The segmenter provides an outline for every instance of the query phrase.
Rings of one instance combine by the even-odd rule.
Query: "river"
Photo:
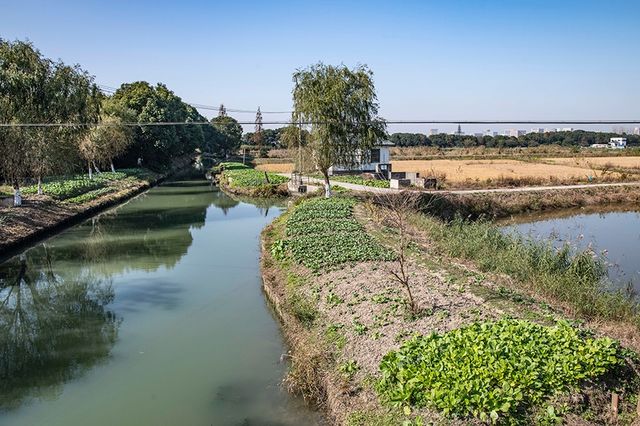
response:
[[[640,292],[640,207],[636,205],[578,209],[569,209],[555,212],[520,215],[502,223],[506,232],[516,232],[522,235],[550,242],[557,246],[569,244],[577,250],[591,249],[607,261],[609,278],[615,287],[633,290],[637,296]]]
[[[165,183],[119,207],[73,227],[0,264],[0,424],[21,425],[275,425],[320,424],[320,416],[284,391],[280,384],[287,367],[278,361],[286,348],[276,320],[260,290],[259,263],[259,232],[283,211],[279,207],[238,202],[203,181],[186,180]]]

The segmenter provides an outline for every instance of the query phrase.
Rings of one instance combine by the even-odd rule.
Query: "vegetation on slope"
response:
[[[355,199],[334,197],[329,199],[319,198],[302,202],[289,216],[286,223],[286,231],[287,238],[275,241],[272,247],[272,253],[276,259],[281,259],[290,255],[295,261],[315,271],[349,262],[356,262],[374,260],[391,260],[395,257],[392,252],[381,245],[365,232],[362,227],[353,216],[353,207]]]
[[[418,336],[404,343],[401,348],[386,355],[380,365],[382,375],[377,388],[386,401],[405,407],[426,406],[439,409],[445,414],[466,417],[474,416],[481,420],[494,422],[507,417],[516,417],[533,404],[542,404],[549,396],[575,389],[582,382],[600,377],[625,363],[618,343],[610,339],[585,336],[566,322],[561,322],[551,328],[526,321],[505,319],[494,322],[477,323],[442,334],[433,333],[427,336]]]

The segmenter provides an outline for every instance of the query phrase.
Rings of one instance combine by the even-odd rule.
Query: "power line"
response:
[[[183,101],[185,103],[197,109],[210,110],[218,111],[219,106],[208,105]],[[100,84],[97,84],[98,88],[102,91],[109,94],[114,94],[118,89],[113,87]],[[246,113],[255,114],[256,110],[243,109],[231,108],[225,107],[226,111],[234,113]],[[293,111],[260,111],[264,114],[291,114]]]
[[[531,124],[576,125],[625,125],[640,124],[640,120],[546,120],[542,121],[536,120],[464,120],[388,120],[384,122],[388,125],[410,125],[433,124],[457,124],[461,125],[478,124]],[[207,121],[200,122],[136,122],[114,123],[75,123],[71,122],[67,123],[0,123],[0,127],[16,127],[20,128],[39,127],[87,127],[110,126],[131,126],[136,127],[159,126],[202,125],[210,125],[211,123]],[[325,122],[303,121],[294,123],[290,121],[264,121],[263,125],[279,125],[283,126],[296,125],[313,125],[328,124]],[[236,121],[241,125],[254,125],[255,121]]]

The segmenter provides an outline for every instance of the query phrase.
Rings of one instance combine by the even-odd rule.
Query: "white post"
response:
[[[43,193],[42,186],[41,177],[38,177],[37,192],[38,195],[42,195]]]
[[[22,198],[20,190],[18,186],[14,186],[14,206],[17,207],[22,205]]]
[[[111,171],[114,173],[115,173],[115,169],[112,159],[110,163],[111,167]]]
[[[92,168],[90,163],[89,162],[88,167],[89,179],[92,179]]]

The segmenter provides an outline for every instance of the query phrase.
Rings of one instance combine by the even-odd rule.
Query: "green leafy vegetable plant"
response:
[[[475,416],[483,421],[497,422],[501,419],[517,416],[530,406],[543,403],[545,399],[557,393],[568,391],[584,381],[598,378],[624,362],[619,344],[608,338],[595,338],[584,335],[564,321],[550,328],[522,320],[504,319],[496,322],[477,323],[442,334],[415,337],[405,342],[399,350],[387,353],[380,365],[382,376],[377,385],[377,389],[383,400],[395,405],[406,407],[416,406],[436,408],[446,414],[461,417]]]

